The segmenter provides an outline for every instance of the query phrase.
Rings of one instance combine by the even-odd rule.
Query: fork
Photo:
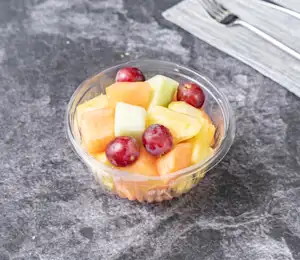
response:
[[[297,12],[283,6],[282,5],[275,2],[271,0],[262,0],[262,3],[265,4],[265,5],[277,10],[285,13],[295,17],[296,18],[300,19],[300,13]]]
[[[237,25],[243,26],[244,27],[256,34],[265,40],[269,42],[283,51],[287,53],[297,59],[300,60],[300,54],[296,51],[266,33],[250,24],[240,19],[238,16],[227,9],[222,5],[214,0],[200,0],[200,2],[206,11],[209,15],[211,17],[219,23],[229,27]]]

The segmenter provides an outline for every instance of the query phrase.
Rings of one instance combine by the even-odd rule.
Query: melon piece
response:
[[[134,105],[144,107],[146,110],[148,106],[150,101],[152,90],[148,82],[118,82],[113,84],[106,88],[106,92],[108,99],[109,107],[114,108],[115,108],[117,102],[122,102]]]
[[[146,151],[144,147],[142,147],[140,151],[140,155],[138,159],[134,164],[124,167],[117,167],[113,166],[113,167],[120,170],[140,175],[149,176],[159,176],[156,167],[156,162],[157,158],[151,155]],[[94,155],[95,159],[96,159],[101,162],[108,166],[112,166],[112,164],[109,161],[106,156],[105,152],[103,152]]]
[[[153,107],[158,106],[162,106],[167,107],[170,102],[172,101],[174,94],[176,91],[178,87],[179,83],[176,81],[172,79],[162,75],[157,75],[146,81],[150,84],[150,85],[152,89],[152,96],[151,101],[149,105],[148,110],[151,110]]]
[[[161,157],[158,159],[156,164],[158,172],[161,175],[166,175],[170,173],[175,172],[182,169],[191,166],[192,147],[193,149],[192,144],[188,143],[180,143],[175,146],[175,148],[165,155]]]
[[[146,118],[147,114],[145,109],[143,107],[127,104],[122,102],[118,102],[116,105],[115,116],[115,129],[114,127],[115,136],[130,136],[136,138],[137,140],[141,140],[141,137],[145,129],[146,125]]]
[[[173,136],[175,144],[180,142],[191,138],[198,134],[201,128],[201,120],[191,116],[176,112],[164,107],[156,106],[148,112],[147,121],[147,125],[156,124],[161,124],[167,127],[171,132]]]
[[[185,114],[189,115],[198,119],[202,121],[202,126],[200,131],[197,135],[197,141],[195,142],[199,142],[203,145],[207,144],[211,146],[214,144],[214,136],[216,129],[209,116],[202,109],[198,109],[182,101],[177,101],[179,102],[173,102],[169,104],[168,108],[174,111]]]
[[[134,164],[124,167],[120,168],[120,170],[126,171],[128,172],[146,176],[158,176],[158,173],[156,167],[156,162],[157,158],[151,155],[142,147],[140,151],[140,155],[138,159]]]
[[[108,99],[106,95],[101,94],[79,105],[78,106],[76,109],[76,117],[78,122],[80,122],[82,114],[85,112],[97,109],[105,108],[108,107]]]
[[[130,200],[136,200],[143,201],[147,196],[148,191],[154,188],[160,187],[164,185],[160,180],[134,181],[126,181],[121,179],[115,182],[115,188],[120,197],[124,198],[128,198]],[[142,146],[138,160],[132,165],[125,167],[119,168],[120,170],[135,174],[147,176],[159,176],[156,167],[156,162],[157,158],[153,156],[146,152],[146,151]]]
[[[114,137],[114,110],[110,108],[103,108],[95,110],[89,111],[82,114],[79,126],[83,145],[87,150],[87,151],[92,154],[104,152],[107,145]]]
[[[120,180],[120,181],[115,182],[115,192],[122,198],[126,198],[131,201],[136,200],[135,190],[134,192],[135,187],[133,182],[129,182]]]
[[[163,184],[160,180],[136,181],[125,181],[121,179],[113,181],[112,177],[104,175],[106,176],[101,176],[100,180],[106,189],[111,190],[114,188],[116,192],[119,196],[123,198],[127,198],[130,200],[137,200],[141,201],[145,199],[147,192],[152,189],[157,187],[161,187]],[[147,176],[159,176],[156,167],[156,160],[157,158],[151,155],[142,147],[140,153],[139,159],[132,165],[125,167],[114,167],[117,169],[131,173]],[[97,160],[103,163],[108,166],[112,166],[108,160],[106,156],[105,152],[94,155]]]
[[[112,165],[109,161],[106,156],[106,153],[104,152],[100,153],[94,155],[95,159],[108,166],[112,166]]]

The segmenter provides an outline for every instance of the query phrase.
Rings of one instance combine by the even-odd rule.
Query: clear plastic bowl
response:
[[[78,87],[72,96],[67,107],[66,124],[68,137],[74,149],[81,159],[91,170],[97,182],[107,191],[118,195],[125,199],[152,202],[158,202],[171,199],[189,191],[201,181],[207,171],[213,168],[219,163],[229,150],[233,142],[235,134],[235,120],[231,108],[227,99],[213,83],[197,72],[188,68],[169,62],[154,60],[138,60],[125,63],[109,68],[86,80]],[[204,108],[208,115],[210,116],[216,127],[214,154],[205,161],[200,163],[162,177],[151,177],[130,173],[109,167],[98,161],[87,153],[81,145],[80,133],[75,118],[76,109],[78,105],[102,93],[105,93],[105,88],[113,83],[117,72],[120,68],[129,66],[138,67],[145,75],[147,79],[157,74],[161,74],[169,77],[181,82],[192,81],[202,86],[206,96]]]

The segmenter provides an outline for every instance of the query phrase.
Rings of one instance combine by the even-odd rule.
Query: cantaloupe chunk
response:
[[[156,168],[156,162],[157,158],[151,155],[146,151],[144,147],[142,147],[140,151],[140,155],[138,159],[134,164],[124,167],[117,167],[113,166],[113,167],[120,170],[140,175],[149,176],[159,176],[159,175]],[[109,161],[106,156],[105,152],[103,152],[94,155],[95,159],[96,159],[104,164],[108,166],[112,166],[112,164]]]
[[[131,182],[119,180],[120,181],[115,182],[115,192],[122,198],[126,198],[132,201],[132,200],[136,200],[137,198],[135,190],[135,186],[134,182]]]
[[[156,167],[156,162],[157,158],[151,155],[142,147],[140,153],[140,155],[137,161],[133,164],[126,167],[123,167],[119,169],[125,171],[132,173],[135,173],[140,175],[149,176],[158,176],[158,173]]]
[[[108,166],[112,166],[112,165],[107,158],[105,152],[101,152],[103,153],[98,153],[94,155],[95,159]]]
[[[151,96],[152,90],[148,82],[117,82],[106,88],[106,92],[108,99],[109,105],[110,106],[108,107],[115,108],[117,102],[122,102],[134,105],[144,107],[146,110],[148,106],[151,98]]]
[[[82,143],[89,153],[93,154],[98,153],[104,152],[107,145],[114,137],[114,110],[110,108],[104,108],[90,111],[88,111],[82,114],[81,119],[79,125],[80,130],[82,139]]]
[[[127,181],[119,180],[121,181],[116,181],[115,185],[116,191],[121,197],[126,198],[130,200],[136,200],[143,201],[147,196],[147,192],[154,188],[156,188],[164,185],[164,183],[158,180],[138,181]],[[119,168],[120,170],[135,174],[147,176],[159,176],[156,167],[156,162],[157,158],[147,153],[145,149],[141,147],[140,155],[137,161],[132,165],[125,167]]]
[[[148,192],[154,189],[162,189],[162,190],[167,188],[167,183],[161,180],[134,181],[126,180],[121,179],[123,178],[113,180],[107,177],[102,177],[101,181],[107,189],[112,189],[122,198],[126,198],[130,200],[137,200],[142,201],[147,200],[148,196]],[[151,155],[142,147],[141,150],[139,159],[132,165],[125,167],[114,167],[114,168],[131,173],[147,176],[154,177],[159,175],[156,168],[156,164],[157,158]],[[104,152],[93,155],[96,159],[108,166],[112,166],[108,160]]]
[[[80,122],[82,114],[85,112],[97,109],[105,108],[108,107],[108,99],[106,95],[101,94],[79,105],[78,106],[76,109],[76,115],[78,122]]]
[[[192,147],[193,149],[192,144],[188,143],[180,143],[175,146],[170,152],[163,156],[158,159],[156,164],[158,172],[161,175],[165,175],[182,169],[191,166]]]

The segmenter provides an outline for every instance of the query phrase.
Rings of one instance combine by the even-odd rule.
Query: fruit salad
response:
[[[161,178],[150,178],[137,184],[129,181],[125,182],[109,176],[103,175],[100,181],[108,189],[116,193],[120,196],[132,200],[149,201],[152,193],[159,192],[164,195],[164,200],[174,197],[167,192],[172,189],[173,193],[181,194],[188,191],[203,177],[204,173],[200,172],[195,175],[185,176],[184,182],[176,182],[176,177],[173,173],[191,166],[205,161],[213,155],[215,142],[214,137],[216,128],[208,115],[203,108],[204,103],[210,101],[205,99],[205,95],[201,87],[193,82],[180,82],[163,75],[156,75],[147,79],[140,69],[133,67],[126,67],[119,70],[116,75],[115,82],[111,85],[106,87],[105,94],[101,94],[79,105],[76,109],[76,123],[80,133],[81,145],[95,159],[109,167],[135,175],[151,177],[163,177]]]

